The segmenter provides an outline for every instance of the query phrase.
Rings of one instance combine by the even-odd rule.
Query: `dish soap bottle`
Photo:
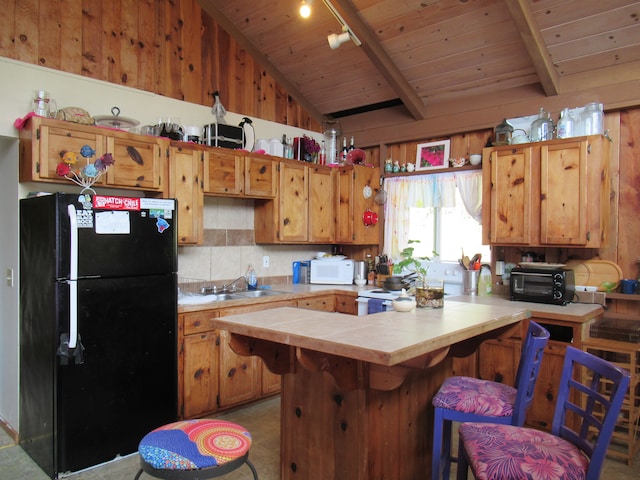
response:
[[[478,281],[478,295],[482,296],[486,296],[492,294],[492,277],[490,269],[487,265],[482,265]]]
[[[257,289],[257,278],[255,270],[251,264],[249,264],[247,272],[245,276],[247,282],[247,286],[249,290],[253,290]]]

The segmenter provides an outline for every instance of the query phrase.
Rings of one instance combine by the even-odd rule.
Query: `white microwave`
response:
[[[310,260],[310,284],[330,284],[349,285],[353,283],[354,275],[354,261],[350,259],[334,259],[329,258],[323,259]]]

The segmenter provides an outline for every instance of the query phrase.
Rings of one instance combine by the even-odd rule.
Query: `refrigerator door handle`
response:
[[[68,348],[75,348],[77,344],[78,331],[77,330],[77,294],[78,258],[78,231],[76,209],[73,204],[69,204],[67,209],[70,222],[70,274],[68,283],[70,287],[69,306],[69,339]]]

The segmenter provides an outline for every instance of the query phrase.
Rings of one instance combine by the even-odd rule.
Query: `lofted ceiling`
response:
[[[343,118],[400,105],[411,120],[425,120],[430,106],[486,97],[498,98],[506,91],[534,91],[546,97],[580,89],[640,79],[640,1],[613,0],[330,0],[360,42],[360,47],[350,40],[335,50],[329,48],[327,35],[341,33],[341,25],[322,0],[311,0],[312,14],[307,20],[298,14],[300,0],[198,0],[204,9],[316,118],[333,117]]]

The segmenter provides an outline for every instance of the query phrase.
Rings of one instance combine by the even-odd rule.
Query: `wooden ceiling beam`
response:
[[[271,61],[254,46],[240,31],[214,4],[213,0],[197,0],[203,10],[209,15],[260,65],[268,72],[271,77],[286,90],[287,94],[294,98],[302,108],[320,124],[326,117],[300,93],[298,89],[273,65]]]
[[[559,77],[556,71],[539,29],[536,24],[528,0],[504,0],[505,5],[511,16],[519,33],[536,70],[544,91],[547,96],[554,96],[559,94]]]
[[[417,120],[425,119],[425,106],[422,99],[411,86],[391,58],[383,48],[370,28],[361,18],[350,0],[329,0],[335,9],[362,43],[361,47],[376,68],[391,86],[413,117]]]

